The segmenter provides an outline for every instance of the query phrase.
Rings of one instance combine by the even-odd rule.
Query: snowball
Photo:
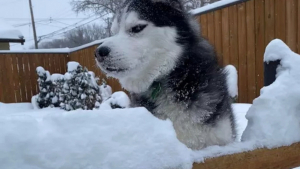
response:
[[[265,53],[265,60],[281,59],[281,64],[280,75],[277,77],[275,82],[268,86],[263,88],[263,91],[259,97],[255,99],[246,116],[248,120],[248,125],[243,133],[242,140],[248,141],[249,140],[258,140],[263,145],[270,148],[280,146],[290,145],[291,144],[300,141],[300,102],[300,56],[292,51],[280,40],[273,40],[268,46]]]
[[[100,109],[104,110],[111,109],[111,106],[114,105],[119,106],[123,108],[128,108],[130,105],[130,100],[126,93],[122,91],[118,91],[120,92],[116,92],[112,94],[110,98],[102,102],[101,106],[100,104]]]
[[[226,78],[229,94],[230,96],[234,98],[238,96],[238,76],[236,68],[232,65],[227,65],[224,70],[225,71],[227,75],[227,80]]]
[[[77,69],[79,65],[79,63],[74,61],[71,61],[67,63],[67,66],[68,70],[66,71],[71,72]]]
[[[33,112],[12,115],[0,116],[0,150],[1,168],[9,169],[12,168],[33,169],[48,168],[69,168],[75,169],[79,168],[100,169],[139,169],[137,168],[150,169],[175,168],[180,169],[191,169],[193,162],[191,156],[193,150],[189,149],[176,138],[176,133],[170,120],[161,120],[155,117],[144,108],[137,108],[133,109],[123,109],[107,111],[87,111],[79,110],[65,113],[58,109],[46,109],[37,113]]]

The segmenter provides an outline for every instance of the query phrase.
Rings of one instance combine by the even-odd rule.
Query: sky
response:
[[[83,13],[77,14],[72,10],[72,6],[70,4],[70,0],[32,0],[34,16],[35,18],[37,35],[38,37],[49,34],[41,41],[43,42],[48,41],[60,37],[64,34],[62,33],[67,31],[83,24],[90,24],[97,23],[101,24],[103,22],[94,15],[90,13]],[[33,34],[30,15],[29,2],[28,0],[0,0],[0,19],[4,19],[8,23],[15,27],[21,31],[26,41],[24,45],[13,43],[10,44],[11,50],[18,50],[27,49],[34,46]],[[54,37],[49,33],[57,31]]]

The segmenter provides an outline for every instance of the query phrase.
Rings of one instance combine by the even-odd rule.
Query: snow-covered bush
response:
[[[99,108],[102,101],[101,89],[111,89],[108,85],[104,86],[99,86],[98,84],[99,78],[96,78],[94,72],[88,71],[87,68],[82,67],[79,63],[75,62],[68,62],[67,66],[68,70],[65,75],[57,74],[50,75],[49,71],[45,71],[43,67],[38,67],[37,71],[39,78],[38,80],[40,92],[33,100],[37,100],[37,104],[40,108],[51,107],[60,107],[68,111],[73,110],[80,109],[87,110],[91,110],[95,108]],[[105,91],[105,96],[106,98],[110,97],[111,93]]]
[[[51,107],[57,106],[55,102],[53,103],[52,99],[53,100],[55,100],[56,96],[54,92],[55,88],[55,87],[51,80],[51,76],[49,72],[50,71],[44,71],[46,70],[42,67],[37,67],[36,71],[38,76],[38,83],[40,92],[36,98],[37,103],[40,108]]]

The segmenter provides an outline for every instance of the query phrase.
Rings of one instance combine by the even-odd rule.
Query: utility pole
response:
[[[35,45],[35,49],[38,49],[38,43],[36,33],[36,29],[34,19],[33,11],[32,7],[32,3],[31,0],[29,0],[29,5],[31,14],[31,18],[33,30]]]

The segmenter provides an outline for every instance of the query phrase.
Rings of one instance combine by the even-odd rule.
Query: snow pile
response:
[[[228,65],[224,68],[224,72],[225,71],[227,75],[227,80],[226,78],[229,93],[230,97],[235,98],[237,98],[238,94],[238,76],[236,68],[232,65]]]
[[[232,107],[234,114],[236,125],[237,132],[236,139],[238,141],[240,141],[243,133],[246,127],[248,122],[245,116],[249,109],[252,105],[253,104],[244,104],[240,103],[238,104],[232,104]]]
[[[18,30],[10,25],[6,22],[4,20],[0,19],[0,39],[22,39],[23,37],[22,33]]]
[[[79,64],[80,63],[73,61],[71,61],[67,63],[67,68],[68,70],[66,71],[70,72],[74,71],[78,68]]]
[[[0,115],[0,154],[1,168],[10,169],[20,168],[24,169],[61,168],[68,168],[77,169],[81,168],[98,169],[138,169],[136,168],[151,169],[176,168],[181,169],[191,169],[193,161],[191,157],[192,151],[176,139],[176,134],[170,120],[163,121],[156,118],[144,108],[126,109],[122,109],[106,111],[88,111],[80,110],[69,112],[64,112],[55,108],[21,113],[3,116]]]
[[[270,61],[281,60],[281,65],[277,70],[277,77],[275,82],[268,86],[261,89],[261,96],[254,100],[253,105],[249,110],[246,116],[248,120],[248,124],[241,139],[246,141],[253,140],[257,140],[260,144],[270,148],[284,145],[288,145],[300,141],[300,86],[300,56],[292,51],[281,40],[275,39],[267,47],[265,52],[264,61]]]
[[[120,92],[116,92],[111,95],[111,97],[101,103],[100,108],[102,110],[107,110],[117,108],[129,108],[130,104],[130,100],[126,93],[122,91],[118,91]]]

